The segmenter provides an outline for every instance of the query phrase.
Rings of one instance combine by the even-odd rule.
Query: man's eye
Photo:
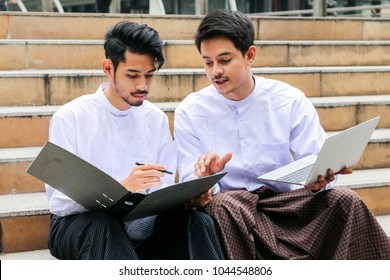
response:
[[[232,60],[230,59],[223,59],[225,60],[221,60],[221,64],[226,64],[230,62]]]

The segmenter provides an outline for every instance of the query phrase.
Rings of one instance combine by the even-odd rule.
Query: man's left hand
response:
[[[328,169],[326,178],[321,175],[318,177],[318,181],[315,182],[306,186],[304,187],[312,191],[317,191],[326,187],[330,182],[334,181],[335,177],[335,175],[342,174],[342,175],[347,174],[352,174],[353,172],[354,171],[350,168],[345,168],[336,173],[332,172],[334,171],[330,169]]]
[[[194,199],[193,199],[188,203],[185,205],[186,209],[197,208],[202,208],[209,204],[211,202],[212,198],[212,189],[209,190],[209,191],[202,194],[198,197]]]

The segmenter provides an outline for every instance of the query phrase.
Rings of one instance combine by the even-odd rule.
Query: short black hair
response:
[[[159,36],[158,32],[145,24],[140,24],[128,21],[120,21],[113,27],[107,30],[105,37],[104,48],[106,57],[112,60],[115,72],[119,63],[125,61],[125,52],[128,51],[139,54],[150,54],[155,58],[156,68],[159,69],[164,64],[165,60],[163,54],[163,43]]]
[[[201,41],[221,36],[228,38],[234,45],[237,49],[241,51],[242,55],[246,53],[250,46],[254,44],[254,29],[253,24],[250,18],[242,12],[223,9],[219,10],[215,10],[208,13],[202,20],[197,30],[195,37],[195,44],[200,52]]]

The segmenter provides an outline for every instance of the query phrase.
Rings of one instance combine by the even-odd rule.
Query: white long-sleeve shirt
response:
[[[164,164],[170,170],[175,171],[177,163],[176,153],[169,127],[168,119],[165,113],[148,101],[144,101],[143,105],[124,111],[120,111],[112,105],[104,95],[103,89],[107,84],[102,84],[96,93],[79,97],[61,107],[52,117],[49,132],[49,141],[60,146],[73,153],[105,172],[118,181],[125,179],[131,172],[136,162]],[[87,211],[86,209],[65,195],[46,184],[46,190],[51,213],[61,216]],[[164,186],[173,184],[176,176],[166,174],[162,179]]]
[[[246,189],[250,191],[255,190],[265,184],[258,181],[258,176],[285,165],[296,159],[312,154],[317,154],[326,138],[326,134],[321,126],[317,112],[312,104],[301,91],[283,82],[255,76],[255,87],[252,93],[245,99],[238,101],[229,100],[218,93],[213,84],[197,92],[189,94],[178,106],[175,112],[174,136],[178,152],[178,169],[181,182],[193,177],[194,165],[200,155],[210,151],[222,156],[231,151],[234,155],[223,170],[229,173],[221,180],[216,188],[216,192],[223,190]],[[293,185],[274,183],[269,182],[268,186],[280,193],[302,187]]]

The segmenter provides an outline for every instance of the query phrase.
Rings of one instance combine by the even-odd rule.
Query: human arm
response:
[[[304,104],[309,102],[306,98],[305,101],[301,102],[307,109],[306,115],[301,114],[302,118],[299,117],[295,118],[296,121],[293,125],[292,131],[300,132],[294,135],[294,140],[292,145],[294,148],[295,154],[298,158],[307,155],[308,151],[312,150],[314,154],[318,154],[326,138],[326,134],[323,129],[320,123],[319,117],[312,104]],[[337,180],[337,175],[350,174],[354,171],[350,168],[344,168],[336,172],[328,168],[326,176],[319,175],[316,182],[306,185],[305,188],[315,193],[321,190],[333,188]],[[302,109],[298,110],[302,112]]]
[[[294,118],[292,118],[291,133],[291,144],[290,148],[293,152],[294,158],[299,159],[311,155],[315,155],[319,153],[327,137],[326,133],[322,127],[318,114],[313,104],[307,98],[303,97],[294,105],[292,110]],[[332,188],[336,184],[338,174],[348,174],[352,173],[352,170],[346,168],[342,170],[336,170],[328,169],[326,175],[319,175],[316,182],[306,185],[305,188],[315,193],[319,191]]]
[[[61,109],[52,116],[49,127],[49,141],[61,147],[74,154],[77,154],[77,149],[75,132],[74,125],[74,116],[68,111]],[[45,183],[45,188],[51,213],[59,216],[63,216],[84,212],[88,210],[61,192],[49,185]]]

